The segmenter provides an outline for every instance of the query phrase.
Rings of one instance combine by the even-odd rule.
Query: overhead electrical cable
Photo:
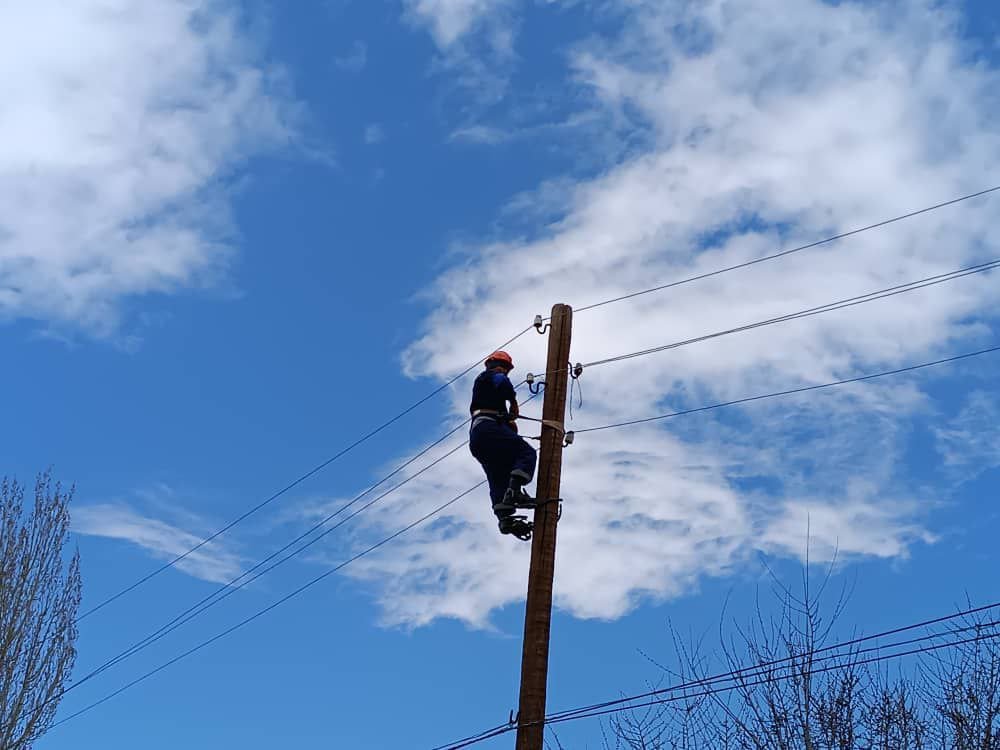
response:
[[[640,350],[579,364],[583,371],[589,368],[637,358],[661,352],[675,349],[730,335],[786,322],[810,317],[872,302],[923,289],[969,276],[987,272],[1000,268],[1000,257],[999,258],[927,277],[797,311],[726,329]],[[552,373],[544,372],[532,376],[533,381]]]
[[[324,526],[371,491],[377,484],[373,486],[290,542],[196,603],[155,631],[86,674],[65,690],[64,694],[69,692],[116,665],[145,649],[232,595],[311,547],[373,505],[449,457],[467,445],[467,441],[458,445],[341,520],[267,567],[263,566]],[[397,469],[395,473],[414,461],[415,457]]]
[[[741,688],[765,684],[775,680],[783,681],[792,678],[794,674],[779,675],[775,676],[757,673],[754,677],[760,678],[746,683],[735,682],[708,690],[651,700],[644,704],[616,707],[554,719],[545,723],[559,723],[600,716],[632,709],[645,707],[692,698],[700,697]],[[850,667],[855,667],[932,652],[971,643],[1000,638],[1000,632],[992,632],[961,639],[928,645],[899,652],[884,654],[845,663],[828,664],[811,670],[811,675],[819,674]],[[828,657],[817,661],[822,665],[827,661],[831,661],[836,657]],[[885,648],[891,648],[896,644],[890,644]],[[852,654],[845,654],[849,659]],[[995,622],[989,624],[995,626]]]
[[[78,622],[104,608],[180,562],[293,489],[363,443],[375,436],[449,387],[480,364],[479,360],[402,411],[356,440],[331,457],[297,478],[189,549],[87,610],[77,618]],[[1000,186],[995,186],[820,240],[749,261],[732,265],[651,288],[609,299],[578,308],[575,312],[580,312],[704,279],[782,257],[881,227],[998,191]],[[529,326],[497,347],[501,350],[531,330],[533,326]]]
[[[932,276],[822,305],[732,328],[672,343],[612,357],[606,358],[582,364],[584,368],[593,367],[631,359],[678,348],[705,341],[789,321],[801,319],[860,305],[937,285],[968,276],[986,272],[1000,267],[1000,258],[949,272]]]
[[[450,744],[438,746],[432,750],[461,750],[501,736],[525,727],[563,723],[682,701],[687,701],[741,689],[788,680],[796,674],[758,674],[750,676],[758,678],[743,682],[731,679],[702,690],[689,689],[681,694],[653,699],[643,703],[631,703],[610,708],[531,722],[507,724]],[[933,644],[905,651],[879,655],[865,659],[826,665],[833,657],[817,659],[818,666],[810,666],[810,676],[848,668],[853,668],[936,651],[982,641],[1000,639],[1000,632],[974,635],[968,638]]]
[[[219,640],[296,596],[359,558],[384,545],[416,526],[428,520],[484,484],[482,481],[431,512],[334,568],[327,571],[294,591],[232,627],[192,648],[81,710],[57,722],[55,726],[66,722],[100,705],[175,663]],[[1000,345],[977,351],[901,368],[832,382],[755,396],[643,419],[577,430],[579,434],[653,421],[781,396],[812,391],[904,373],[1000,351]]]
[[[809,650],[800,655],[787,656],[672,686],[644,692],[639,694],[613,699],[583,707],[552,713],[546,720],[563,719],[614,706],[624,705],[639,700],[715,683],[755,676],[758,672],[793,667],[797,661],[805,657],[814,662],[880,652],[890,648],[899,648],[949,636],[1000,625],[1000,620],[974,623],[942,632],[938,631],[884,645],[871,646],[854,650],[855,646],[865,643],[969,616],[1000,607],[1000,603],[994,603],[926,621],[912,624],[874,635],[855,638],[850,640]]]
[[[934,632],[897,642],[844,652],[854,646],[983,612],[1000,607],[998,602],[839,643],[768,661],[663,688],[550,714],[545,719],[545,724],[554,724],[671,702],[690,699],[778,680],[788,679],[791,675],[773,674],[774,670],[793,669],[805,659],[810,661],[810,673],[815,674],[918,654],[992,638],[1000,638],[1000,632],[982,634],[982,630],[1000,625],[1000,620],[976,623],[940,632]],[[516,730],[517,722],[508,722],[448,744],[437,746],[431,750],[458,750]],[[928,645],[905,651],[886,654],[880,652],[972,631],[977,631],[977,636]],[[873,652],[880,655],[863,660],[856,657]],[[822,666],[827,662],[843,659],[851,661]],[[641,705],[635,702],[648,698],[657,698]],[[716,689],[704,690],[722,684]]]
[[[52,728],[66,723],[92,710],[164,670],[238,630],[285,603],[356,561],[385,545],[412,529],[437,515],[469,494],[487,483],[483,480],[411,523],[309,581],[271,604],[223,631],[153,669],[91,704],[54,723]]]
[[[357,447],[364,443],[448,388],[481,364],[482,360],[477,361],[394,416],[362,436],[332,456],[300,476],[215,532],[201,540],[189,549],[173,558],[83,613],[77,618],[78,622],[102,609],[146,583],[163,572],[171,568],[261,510]],[[496,348],[501,349],[512,343],[531,330],[533,326],[529,326]]]
[[[747,261],[688,277],[661,285],[608,299],[577,308],[574,312],[578,313],[709,278],[784,257],[902,221],[976,198],[1000,191],[1000,185],[998,185],[887,219],[806,244]]]
[[[309,548],[357,516],[469,444],[466,440],[361,507],[356,511],[271,565],[256,572],[272,560],[313,534],[380,486],[428,453],[468,424],[470,420],[466,419],[418,452],[349,501],[289,542],[185,610],[164,625],[84,675],[63,692],[60,697],[156,642],[230,596]],[[528,397],[523,403],[527,404],[536,398],[537,394]],[[514,387],[520,388],[523,382]]]
[[[587,433],[641,424],[743,404],[851,384],[919,370],[1000,351],[1000,345],[989,348],[895,369],[818,384],[788,389],[669,413],[610,424],[574,430],[577,435]]]
[[[364,505],[348,516],[279,560],[247,578],[273,559],[322,528],[334,518],[355,504],[375,489],[416,461],[469,423],[467,419],[424,448],[364,491],[291,541],[208,595],[144,638],[92,670],[59,694],[59,698],[119,663],[143,650],[230,596],[301,553],[377,503],[446,459],[468,444],[467,440],[456,446]],[[539,394],[533,394],[524,400],[524,404],[530,403]],[[516,390],[523,385],[523,381],[515,385]]]

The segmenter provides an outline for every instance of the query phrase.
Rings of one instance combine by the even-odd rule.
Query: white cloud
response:
[[[438,45],[444,49],[453,45],[470,32],[502,10],[512,6],[512,0],[404,0],[408,12],[414,19],[428,27]]]
[[[191,549],[213,531],[200,518],[197,525],[205,527],[205,533],[188,531],[172,523],[139,512],[123,504],[108,503],[77,507],[72,512],[72,530],[79,534],[126,541],[138,546],[160,560],[171,560]],[[236,577],[243,570],[243,561],[227,539],[220,538],[200,548],[178,563],[177,568],[197,578],[211,582],[226,583]],[[185,521],[192,521],[191,514],[185,514]]]
[[[575,54],[576,83],[591,92],[595,111],[635,149],[592,179],[563,187],[562,212],[539,233],[479,247],[438,280],[425,333],[404,358],[414,373],[443,378],[465,367],[467,356],[507,337],[557,299],[581,305],[772,252],[987,186],[1000,168],[999,72],[966,61],[953,17],[927,1],[879,7],[812,0],[718,0],[672,3],[621,0],[624,22],[620,35],[582,45]],[[805,541],[807,516],[814,549],[846,556],[902,557],[914,543],[931,541],[900,460],[908,416],[927,407],[919,379],[897,379],[626,430],[582,435],[566,455],[556,604],[581,617],[618,617],[645,597],[660,599],[688,591],[702,576],[723,574],[755,550],[795,555]],[[941,287],[585,372],[586,402],[576,424],[587,426],[847,376],[972,346],[991,330],[998,293],[994,278],[972,277]],[[993,203],[981,199],[768,264],[577,315],[572,359],[588,361],[777,315],[966,265],[1000,244]],[[456,506],[439,525],[416,530],[354,571],[380,584],[387,622],[423,624],[443,615],[483,626],[491,611],[522,598],[528,547],[498,536],[484,495]],[[373,534],[396,528],[479,479],[478,466],[468,457],[446,476],[401,490],[371,522]],[[544,339],[531,333],[511,347],[521,374],[544,363]],[[457,415],[468,406],[459,388],[452,404]]]
[[[602,125],[601,119],[591,114],[577,114],[556,121],[504,128],[491,125],[475,124],[457,128],[448,136],[451,141],[485,145],[496,145],[521,140],[526,140],[545,135],[562,137],[582,128]]]
[[[977,391],[970,394],[960,412],[944,426],[935,430],[938,450],[947,464],[966,478],[974,477],[984,471],[1000,466],[1000,408],[994,395],[983,391]]]
[[[835,559],[860,555],[887,558],[907,557],[911,546],[917,541],[932,543],[936,538],[920,525],[909,520],[916,514],[912,503],[896,502],[877,496],[857,498],[848,494],[834,503],[825,500],[788,502],[765,527],[758,543],[762,549],[777,554],[790,555],[813,562],[829,562]]]
[[[429,69],[455,85],[456,95],[445,108],[466,125],[474,126],[475,121],[488,109],[504,99],[516,61],[514,46],[516,26],[512,10],[519,4],[514,0],[404,0],[404,17],[419,27],[426,28],[433,38],[440,52]]]
[[[367,145],[375,145],[384,141],[386,136],[384,127],[376,122],[367,126],[364,133],[364,140]]]
[[[117,332],[121,303],[126,297],[208,284],[218,276],[233,251],[226,179],[242,160],[289,139],[292,110],[280,93],[280,74],[257,63],[253,49],[242,40],[233,3],[208,0],[71,0],[38,0],[30,3],[0,3],[0,100],[0,318],[32,318],[61,327],[79,327],[99,336]]]
[[[450,140],[467,142],[480,144],[495,145],[509,141],[513,137],[511,133],[495,126],[477,125],[471,125],[457,129],[450,135]]]

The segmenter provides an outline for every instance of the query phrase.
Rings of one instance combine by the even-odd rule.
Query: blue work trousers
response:
[[[476,419],[470,433],[470,451],[483,467],[488,481],[492,503],[495,504],[502,500],[505,493],[509,486],[511,471],[518,470],[524,472],[529,481],[534,475],[537,457],[535,449],[506,424],[493,419]]]

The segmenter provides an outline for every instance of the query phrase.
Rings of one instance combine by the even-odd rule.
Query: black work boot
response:
[[[506,494],[503,499],[493,504],[492,508],[495,515],[502,520],[502,519],[513,515],[516,509],[514,505],[508,501]]]
[[[515,470],[511,472],[509,486],[501,503],[517,508],[525,508],[534,507],[535,503],[535,499],[531,497],[524,491],[523,486],[532,479],[527,473],[521,470]]]
[[[522,540],[526,541],[530,540],[533,528],[533,524],[527,521],[524,516],[506,516],[499,519],[499,529],[502,534],[511,534]]]

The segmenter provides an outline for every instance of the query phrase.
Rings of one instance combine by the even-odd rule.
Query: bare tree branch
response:
[[[52,723],[62,694],[70,679],[76,656],[76,618],[81,596],[81,578],[78,552],[66,561],[65,552],[69,529],[69,505],[74,491],[64,492],[47,471],[37,477],[32,510],[25,516],[23,486],[6,478],[0,484],[0,655],[0,748],[7,750],[29,750]]]

